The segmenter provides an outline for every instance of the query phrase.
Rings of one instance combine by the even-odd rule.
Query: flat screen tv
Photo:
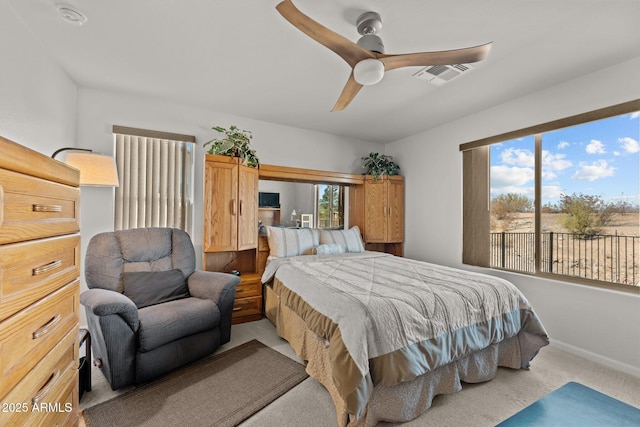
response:
[[[259,192],[258,197],[259,195],[259,207],[265,207],[278,208],[280,207],[279,198],[279,193],[267,192]]]

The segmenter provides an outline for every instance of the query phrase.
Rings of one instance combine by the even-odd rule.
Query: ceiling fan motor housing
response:
[[[381,38],[376,35],[382,28],[382,18],[377,12],[365,12],[359,16],[356,22],[358,33],[363,36],[356,42],[359,46],[370,51],[380,53],[384,53],[384,45]]]
[[[382,54],[384,53],[384,45],[381,38],[379,36],[371,34],[372,35],[365,35],[360,38],[357,42],[357,44],[365,49]]]

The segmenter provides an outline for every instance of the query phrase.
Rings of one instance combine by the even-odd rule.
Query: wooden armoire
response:
[[[404,177],[400,176],[384,176],[374,178],[367,175],[364,180],[364,240],[368,250],[377,250],[391,253],[399,256],[403,256],[404,228]]]
[[[258,221],[258,169],[243,165],[239,158],[206,154],[204,170],[204,269],[210,271],[239,272],[241,281],[237,288],[233,316],[233,324],[260,319],[262,315],[262,293],[260,277],[257,273]]]

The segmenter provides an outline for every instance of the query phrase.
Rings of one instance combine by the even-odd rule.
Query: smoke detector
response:
[[[57,4],[56,7],[61,17],[67,22],[73,25],[80,26],[87,22],[87,17],[81,12],[74,7],[66,4]]]

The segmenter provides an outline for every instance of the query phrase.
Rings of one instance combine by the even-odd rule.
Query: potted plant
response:
[[[391,176],[392,175],[398,175],[399,165],[393,161],[393,157],[388,155],[387,155],[372,152],[367,156],[362,157],[363,163],[363,168],[367,170],[363,175],[372,175],[373,180],[376,180],[378,176],[385,175]]]
[[[231,125],[228,129],[218,126],[211,127],[212,129],[224,135],[220,136],[204,143],[204,147],[210,146],[207,152],[208,154],[223,155],[233,157],[238,157],[242,159],[243,163],[250,167],[257,168],[259,165],[259,160],[254,149],[251,147],[250,142],[252,135],[250,131],[239,129],[236,125]]]

